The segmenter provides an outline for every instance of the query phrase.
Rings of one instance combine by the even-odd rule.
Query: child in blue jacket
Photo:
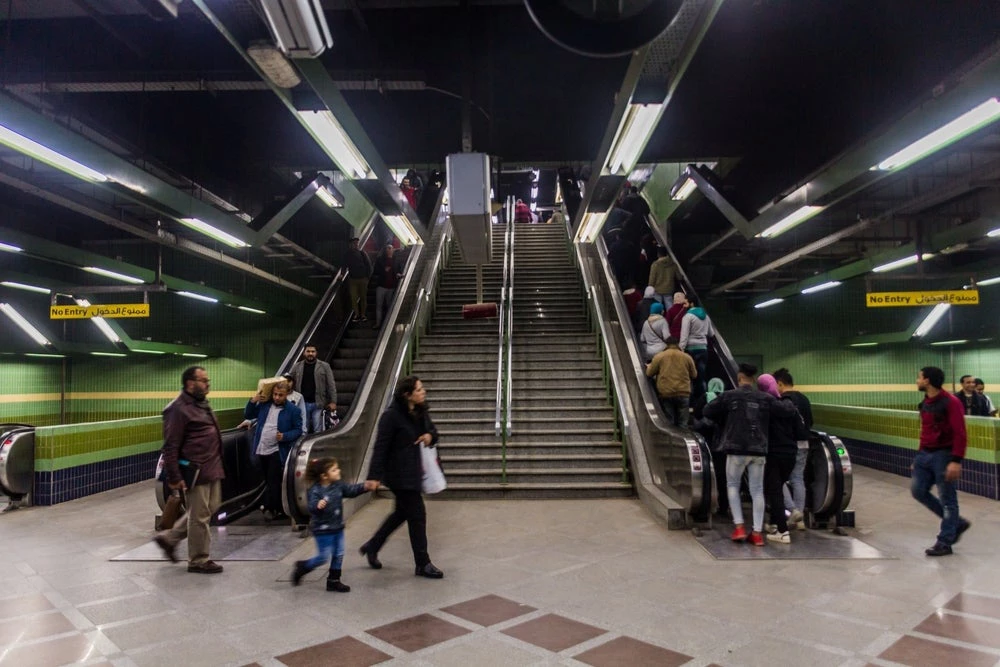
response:
[[[342,481],[338,460],[334,458],[310,460],[306,470],[306,480],[312,484],[308,492],[308,507],[312,517],[310,526],[318,548],[317,555],[306,561],[296,561],[292,581],[296,587],[307,573],[329,561],[330,568],[326,584],[326,591],[349,592],[351,588],[341,582],[341,570],[344,552],[344,524],[342,500],[358,496],[365,492],[377,489],[378,481],[367,481],[362,484],[348,484]]]

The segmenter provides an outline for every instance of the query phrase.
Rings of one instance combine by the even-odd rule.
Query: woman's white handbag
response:
[[[446,480],[438,461],[438,452],[437,447],[428,447],[421,444],[421,456],[423,473],[421,487],[422,492],[428,494],[436,494],[447,488]]]

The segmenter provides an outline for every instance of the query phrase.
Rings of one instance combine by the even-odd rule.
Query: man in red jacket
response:
[[[921,424],[919,448],[912,466],[911,492],[914,498],[942,519],[935,545],[925,550],[927,556],[941,556],[953,554],[952,547],[970,526],[970,522],[960,516],[955,484],[961,476],[961,463],[965,453],[967,442],[963,405],[955,396],[942,389],[944,381],[943,369],[928,366],[920,370],[916,383],[918,389],[927,395],[919,405]],[[935,484],[938,489],[938,497],[931,494],[930,489]]]
[[[163,457],[166,480],[170,488],[186,491],[187,513],[178,519],[173,528],[159,532],[154,539],[171,561],[176,562],[175,548],[181,540],[188,538],[188,572],[208,574],[222,573],[223,567],[210,559],[210,519],[221,503],[221,481],[224,477],[221,433],[217,420],[206,398],[210,388],[210,380],[204,367],[192,366],[182,373],[183,391],[163,410],[163,428],[164,436]],[[191,488],[187,486],[179,464],[182,458],[196,466],[198,471]]]

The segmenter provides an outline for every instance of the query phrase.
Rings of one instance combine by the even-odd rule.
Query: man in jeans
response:
[[[690,357],[679,349],[676,338],[666,337],[666,349],[656,354],[646,369],[646,376],[656,378],[656,387],[663,411],[672,424],[680,428],[687,428],[689,419],[689,408],[691,388],[691,381],[697,377],[697,373],[694,362]]]
[[[797,451],[795,464],[788,483],[783,490],[785,508],[791,512],[788,521],[789,525],[793,525],[799,530],[805,530],[804,514],[806,490],[804,480],[804,473],[809,451],[809,440],[800,440],[797,444]],[[782,397],[791,400],[798,410],[806,429],[811,432],[813,425],[813,419],[810,400],[803,394],[795,389],[793,378],[787,368],[781,368],[772,373]]]
[[[749,541],[756,546],[764,546],[763,527],[765,504],[763,487],[765,462],[768,446],[770,424],[773,416],[790,416],[796,414],[796,409],[791,402],[776,399],[770,395],[757,389],[755,377],[758,369],[750,364],[739,364],[737,389],[724,392],[704,408],[703,416],[715,422],[722,430],[719,440],[721,450],[727,453],[726,465],[727,494],[735,526],[731,539],[737,542]],[[748,470],[748,480],[753,510],[753,532],[748,535],[744,525],[743,510],[740,495],[740,486],[744,470]]]
[[[194,365],[182,372],[182,392],[163,410],[163,426],[164,436],[163,457],[164,469],[168,486],[172,489],[186,490],[187,513],[175,522],[173,528],[158,533],[154,539],[171,561],[176,562],[175,548],[181,540],[188,538],[189,565],[188,572],[210,574],[223,572],[223,567],[209,559],[210,539],[210,519],[221,503],[221,481],[224,477],[221,432],[215,416],[206,398],[210,388],[210,380],[204,368]],[[178,461],[183,458],[197,466],[198,474],[193,486],[187,489]]]
[[[963,403],[957,398],[943,389],[944,373],[942,369],[928,366],[921,369],[916,380],[917,389],[925,393],[925,398],[919,405],[921,425],[919,448],[912,465],[911,493],[915,499],[941,518],[940,531],[933,546],[925,550],[926,555],[935,557],[952,554],[954,545],[971,524],[960,516],[955,484],[961,476],[961,463],[965,453],[967,441]],[[930,487],[937,485],[938,496],[931,495]]]

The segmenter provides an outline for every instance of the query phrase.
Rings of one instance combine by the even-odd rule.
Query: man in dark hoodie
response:
[[[783,492],[785,508],[791,512],[787,522],[800,530],[805,530],[804,516],[805,494],[804,472],[808,456],[809,443],[807,439],[797,441],[797,451],[795,464],[788,483]],[[810,400],[803,394],[795,390],[793,378],[787,368],[780,368],[772,374],[775,379],[782,398],[790,400],[796,407],[802,419],[806,431],[811,431],[813,424],[813,419]]]

